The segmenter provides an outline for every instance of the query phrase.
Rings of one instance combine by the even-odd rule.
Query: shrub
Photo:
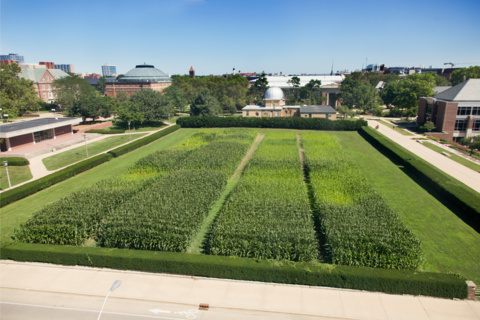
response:
[[[244,280],[332,287],[400,294],[423,295],[436,297],[465,299],[467,295],[467,286],[464,278],[456,275],[413,271],[342,266],[284,261],[259,260],[244,258],[186,254],[153,251],[97,248],[14,243],[0,248],[0,258],[22,261],[46,262],[67,265],[76,265],[102,267],[124,270],[136,270],[141,271]]]
[[[332,120],[321,118],[280,117],[272,118],[265,117],[257,118],[231,117],[187,117],[177,119],[177,124],[189,128],[214,127],[244,127],[267,128],[301,129],[310,130],[331,130],[338,131],[342,130],[347,131],[354,131],[359,129],[367,124],[365,120]]]
[[[26,184],[2,193],[0,207],[1,207],[30,195],[73,176],[110,160],[111,156],[108,154],[100,154],[100,155],[90,158],[44,177]]]
[[[434,191],[439,193],[440,197],[447,200],[457,208],[461,213],[467,217],[470,222],[469,224],[480,228],[480,200],[479,193],[422,159],[390,140],[372,128],[368,127],[363,127],[359,132],[364,136],[367,141],[399,162],[417,178],[421,182],[425,184]]]
[[[0,164],[3,165],[3,161],[8,161],[8,166],[25,166],[30,164],[29,160],[25,158],[19,157],[2,157],[4,158],[0,158]]]
[[[155,133],[134,141],[126,145],[117,148],[110,151],[110,152],[114,157],[118,157],[124,154],[136,149],[140,147],[148,144],[162,137],[179,129],[180,127],[178,124],[173,126],[169,127]]]

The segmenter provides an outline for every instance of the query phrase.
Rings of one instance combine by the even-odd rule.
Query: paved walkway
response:
[[[478,192],[480,192],[480,173],[475,171],[460,164],[439,153],[428,148],[415,140],[415,138],[426,138],[420,135],[408,136],[402,134],[397,130],[393,129],[392,126],[387,126],[381,123],[371,119],[367,119],[369,126],[374,127],[379,126],[379,132],[411,152],[417,155],[441,170]],[[453,151],[450,148],[448,151]]]
[[[396,295],[329,288],[216,279],[104,269],[17,262],[2,260],[0,264],[0,299],[2,303],[32,303],[59,307],[100,309],[104,297],[115,280],[122,280],[122,285],[111,294],[105,308],[105,312],[118,312],[150,315],[153,319],[157,315],[173,314],[172,310],[165,306],[174,304],[185,309],[197,309],[200,303],[209,304],[210,310],[201,318],[216,319],[230,319],[229,312],[242,312],[245,316],[238,319],[249,319],[249,312],[264,312],[266,320],[268,313],[293,316],[292,319],[305,319],[313,316],[317,319],[384,319],[388,320],[399,319],[437,320],[444,319],[480,319],[480,301],[452,300],[418,296]],[[140,309],[136,307],[146,301],[151,302],[149,308]],[[87,306],[78,304],[86,297],[92,298]],[[214,317],[215,311],[223,311],[222,317]],[[52,294],[56,294],[58,298],[51,300]],[[51,297],[42,301],[40,296]]]

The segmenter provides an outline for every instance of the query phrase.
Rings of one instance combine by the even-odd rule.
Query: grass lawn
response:
[[[480,284],[480,264],[478,260],[478,254],[480,250],[480,234],[466,224],[451,211],[406,175],[401,168],[390,161],[363,139],[358,133],[346,132],[334,132],[342,146],[351,154],[365,175],[367,179],[384,198],[391,207],[417,236],[421,241],[426,260],[422,269],[428,271],[460,274],[475,282]]]
[[[84,159],[86,158],[86,154],[85,145],[81,145],[83,146],[77,148],[66,151],[53,156],[45,158],[42,161],[47,169],[49,171],[58,169]],[[120,135],[118,136],[108,137],[99,141],[91,143],[87,143],[88,153],[89,157],[95,155],[122,144],[126,143],[130,141],[130,135]],[[136,134],[132,136],[132,140],[140,137],[146,134]]]
[[[28,197],[3,207],[0,212],[0,243],[10,242],[14,229],[26,221],[37,211],[47,204],[55,201],[71,193],[88,187],[103,179],[127,173],[129,167],[141,158],[151,153],[168,148],[173,147],[177,145],[192,135],[197,129],[181,129],[147,145],[105,163],[39,192]]]
[[[31,172],[28,166],[8,166],[8,170],[11,184],[13,186],[26,181],[31,180],[32,176]],[[8,188],[8,181],[5,168],[2,163],[0,170],[0,187],[2,190]]]
[[[440,153],[444,152],[448,154],[449,154],[449,158],[477,172],[480,172],[480,165],[473,162],[460,156],[442,148],[436,145],[429,142],[423,142],[423,145],[435,151]]]

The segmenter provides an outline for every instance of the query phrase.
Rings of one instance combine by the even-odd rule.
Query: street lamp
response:
[[[88,158],[88,154],[87,141],[87,135],[85,134],[83,135],[85,140],[86,153],[86,157]]]
[[[130,138],[131,141],[131,135],[130,126],[130,122],[128,122],[128,127]]]
[[[11,184],[8,171],[8,161],[3,161],[6,171],[7,177],[9,188],[11,188]]]
[[[112,285],[105,299],[100,312],[98,317],[97,320],[99,320],[103,311],[105,305],[109,295],[110,295],[111,291],[112,292],[122,284],[121,280],[116,280]]]
[[[1,124],[2,122],[3,124],[3,115],[2,108],[0,108]]]

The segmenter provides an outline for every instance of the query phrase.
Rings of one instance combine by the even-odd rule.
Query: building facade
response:
[[[74,73],[74,68],[73,64],[56,64],[54,65],[55,69],[61,70],[65,72]]]
[[[54,69],[46,69],[44,65],[43,68],[25,68],[19,73],[19,77],[29,80],[33,81],[33,85],[38,96],[40,98],[45,102],[51,103],[55,101],[57,97],[56,93],[53,87],[53,80],[61,78],[68,76],[68,74],[60,70]]]
[[[435,125],[434,131],[428,134],[432,136],[448,140],[453,140],[480,135],[480,79],[471,79],[441,92],[433,97],[420,97],[419,104],[417,122],[421,126],[427,121],[432,121]]]
[[[18,61],[18,63],[24,63],[24,56],[19,55],[16,53],[10,53],[7,55],[0,55],[0,60],[11,60]]]
[[[47,69],[55,69],[55,65],[54,62],[39,62],[39,65],[45,65]]]
[[[128,72],[121,78],[111,83],[106,83],[105,94],[110,97],[116,97],[119,92],[125,92],[128,97],[139,91],[148,89],[160,92],[171,85],[171,78],[163,72],[152,65],[142,64],[144,65],[138,65],[133,69]]]
[[[250,105],[242,108],[242,117],[295,117],[318,118],[325,118],[333,120],[336,120],[336,111],[331,106],[325,105],[317,105],[289,106],[285,105],[285,97],[282,89],[278,87],[271,87],[265,92],[264,101],[264,105],[259,106],[255,105]]]
[[[104,64],[103,66],[102,64],[102,74],[104,77],[108,77],[117,76],[117,73],[116,66]]]

